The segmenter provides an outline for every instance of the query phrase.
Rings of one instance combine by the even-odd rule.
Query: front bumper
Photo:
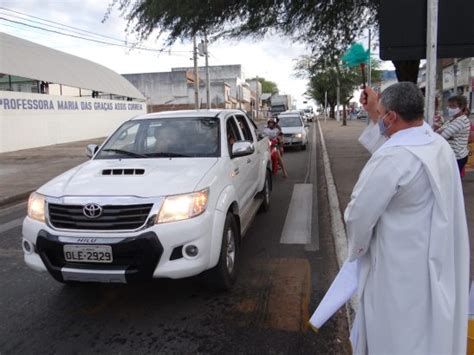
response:
[[[284,137],[284,146],[299,146],[303,145],[303,138],[291,137]]]
[[[200,216],[182,221],[154,225],[138,232],[118,233],[67,231],[57,231],[45,224],[26,217],[23,226],[23,243],[27,242],[31,247],[29,251],[24,247],[24,258],[27,265],[38,271],[48,271],[57,281],[116,282],[128,282],[139,281],[154,278],[168,278],[177,279],[196,275],[216,265],[220,249],[225,216],[222,212],[216,210],[211,212],[207,211]],[[83,244],[111,245],[114,258],[114,262],[110,264],[80,263],[66,263],[63,254],[63,248],[64,244]],[[196,256],[186,255],[185,248],[190,245],[197,247],[199,251]]]
[[[151,278],[163,253],[163,248],[155,233],[151,232],[147,232],[131,238],[126,238],[115,243],[108,244],[112,247],[113,258],[113,262],[105,264],[101,263],[91,263],[69,262],[64,259],[63,246],[69,244],[74,243],[72,238],[66,238],[51,234],[43,230],[39,234],[36,243],[36,253],[40,256],[41,260],[51,275],[59,281],[116,282],[123,283],[137,281],[143,281]]]

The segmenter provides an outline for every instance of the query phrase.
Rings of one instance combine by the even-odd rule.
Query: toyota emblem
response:
[[[100,217],[102,215],[103,209],[100,205],[93,203],[88,203],[90,204],[86,204],[83,208],[83,213],[87,218],[91,218],[92,219]]]

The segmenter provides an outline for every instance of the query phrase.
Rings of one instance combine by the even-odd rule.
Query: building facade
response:
[[[101,137],[108,135],[123,122],[135,116],[146,112],[145,98],[138,90],[118,74],[105,67],[81,58],[0,32],[0,47],[2,51],[0,63],[0,152],[5,152]],[[33,62],[31,58],[42,58]]]
[[[125,74],[122,75],[147,98],[148,109],[150,112],[182,109],[193,109],[195,105],[194,86],[195,80],[193,67],[183,67],[181,68],[174,68],[169,72]],[[257,93],[251,89],[251,83],[246,81],[241,65],[225,65],[221,66],[209,66],[210,86],[210,100],[211,108],[235,108],[244,110],[253,117],[257,110]],[[205,67],[198,67],[199,95],[199,108],[207,108],[206,87],[206,72]]]

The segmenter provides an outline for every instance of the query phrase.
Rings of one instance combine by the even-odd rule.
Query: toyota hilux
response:
[[[91,159],[51,180],[32,193],[28,202],[28,210],[22,229],[22,245],[26,264],[37,271],[48,271],[56,281],[64,283],[87,282],[113,282],[124,283],[155,278],[179,279],[207,272],[215,284],[224,289],[230,289],[235,282],[239,266],[241,241],[258,210],[268,211],[271,191],[271,164],[268,139],[259,135],[255,124],[241,110],[198,110],[155,113],[139,116],[125,122],[100,146],[88,145],[85,152]]]

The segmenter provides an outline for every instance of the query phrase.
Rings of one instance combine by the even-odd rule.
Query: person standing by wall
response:
[[[469,119],[465,114],[467,107],[467,98],[461,95],[455,96],[448,99],[448,115],[449,117],[445,124],[444,124],[435,131],[448,141],[455,155],[458,164],[459,172],[461,172],[467,162],[469,153],[468,144],[470,130],[471,124]]]

